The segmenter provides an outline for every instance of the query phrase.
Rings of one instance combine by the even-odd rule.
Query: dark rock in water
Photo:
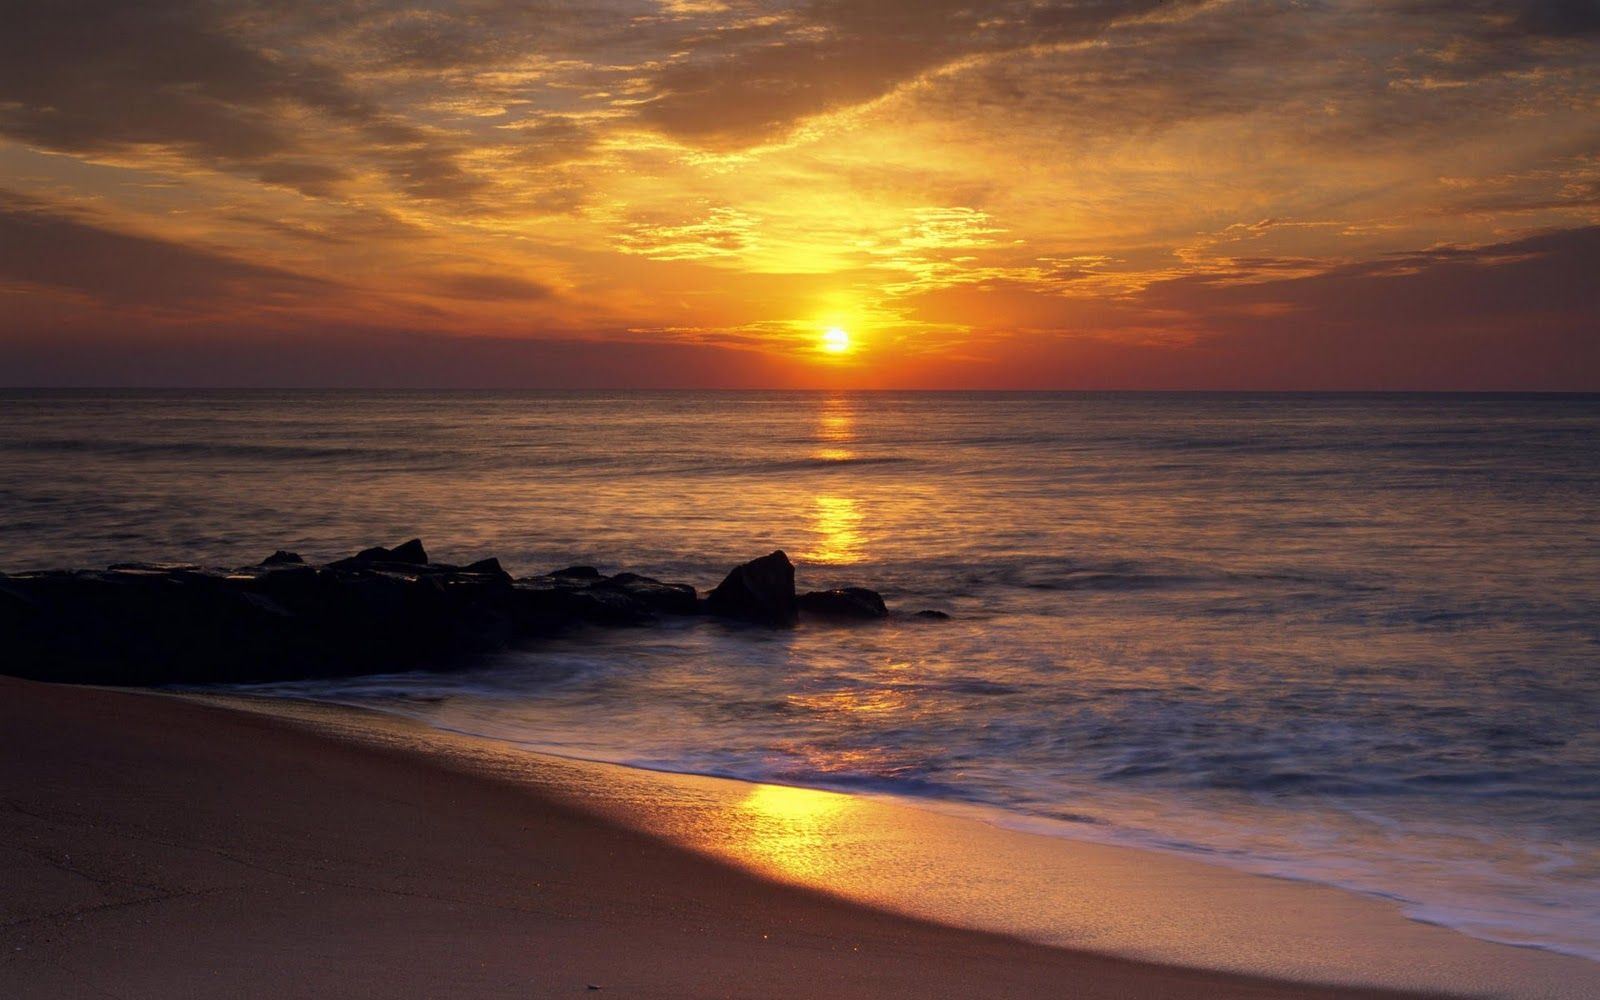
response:
[[[799,620],[794,584],[794,567],[784,552],[780,550],[734,567],[720,584],[707,597],[706,607],[711,614],[776,626],[793,626]]]
[[[644,625],[653,619],[652,609],[645,603],[625,593],[596,585],[580,591],[569,592],[572,605],[582,620],[596,625],[615,626]]]
[[[464,567],[428,562],[419,541],[392,548],[373,548],[326,565],[314,566],[282,551],[256,565],[228,571],[183,564],[123,563],[103,571],[49,571],[0,576],[0,672],[44,680],[129,685],[253,682],[447,668],[475,661],[487,652],[582,625],[613,627],[645,624],[662,616],[699,613],[696,588],[626,572],[603,578],[593,567],[572,567],[550,575],[513,580],[492,557]],[[782,626],[796,623],[794,568],[781,550],[734,568],[704,604],[718,615]],[[806,596],[808,611],[881,618],[883,602],[870,590],[851,588]]]
[[[637,574],[624,572],[613,576],[595,585],[620,592],[654,610],[670,614],[691,615],[698,612],[697,592],[694,587],[684,584],[671,584]]]
[[[419,565],[427,565],[429,560],[420,539],[413,538],[389,551],[388,561]]]
[[[951,616],[947,613],[942,611],[930,609],[924,609],[915,613],[914,617],[932,620],[949,620]]]
[[[111,564],[107,568],[107,572],[160,575],[164,574],[187,573],[205,574],[206,570],[197,564],[177,563],[124,562]]]
[[[496,576],[504,576],[509,578],[509,574],[503,569],[497,558],[490,557],[485,559],[479,560],[464,567],[462,571],[467,573]]]
[[[596,567],[584,565],[577,565],[554,571],[548,575],[552,577],[580,580],[596,580],[601,579],[602,575]]]
[[[644,624],[653,617],[650,607],[622,592],[599,586],[576,583],[568,579],[547,576],[517,580],[512,586],[513,613],[520,627],[529,634],[547,634],[577,623],[611,626]]]
[[[380,546],[376,546],[361,550],[353,556],[330,563],[329,567],[337,569],[351,569],[379,565],[389,565],[412,568],[425,568],[430,564],[420,539],[412,539],[392,549]]]
[[[887,609],[880,595],[874,591],[856,586],[833,590],[808,592],[797,599],[801,610],[811,614],[831,617],[865,619],[879,619],[887,616]]]

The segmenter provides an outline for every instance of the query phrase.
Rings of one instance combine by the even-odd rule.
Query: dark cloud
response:
[[[1519,28],[1532,33],[1562,37],[1571,36],[1591,36],[1600,34],[1600,4],[1590,0],[1525,0],[1520,6],[1515,23]]]
[[[523,165],[541,167],[573,161],[588,155],[599,138],[598,129],[562,115],[553,115],[530,120],[507,130],[515,137],[515,162]]]
[[[483,301],[531,301],[547,299],[553,295],[552,289],[543,284],[509,275],[486,273],[459,273],[446,275],[435,280],[434,285],[440,293],[450,297]]]
[[[1192,317],[1191,326],[1206,332],[1188,360],[1218,379],[1230,364],[1234,384],[1321,388],[1593,388],[1600,383],[1600,282],[1600,226],[1552,231],[1498,244],[1441,247],[1395,254],[1305,277],[1240,284],[1205,278],[1178,279],[1153,286],[1140,298],[1140,306]]]
[[[548,340],[443,336],[401,329],[319,326],[290,333],[241,326],[225,339],[186,332],[133,330],[131,336],[109,339],[95,332],[57,328],[42,336],[0,336],[0,368],[7,386],[401,387],[456,388],[646,388],[713,387],[766,388],[788,384],[793,368],[758,353],[719,346],[640,341],[619,333],[599,341],[547,333]]]
[[[316,196],[333,195],[351,175],[350,162],[369,158],[399,186],[420,198],[461,198],[482,186],[455,162],[462,149],[453,139],[394,118],[359,91],[340,69],[307,54],[317,40],[291,31],[293,5],[232,4],[187,0],[158,3],[120,0],[63,0],[47,3],[6,3],[0,25],[0,134],[46,149],[91,156],[168,153],[209,168],[240,173]]]
[[[1186,6],[1178,0],[1093,0],[1037,3],[1020,0],[882,0],[874,3],[818,0],[798,7],[776,24],[761,23],[748,30],[710,34],[689,47],[685,57],[667,64],[651,80],[655,95],[641,110],[642,119],[674,136],[709,145],[743,145],[777,135],[806,117],[876,99],[921,74],[965,56],[1016,50],[1028,46],[1093,38],[1109,26],[1162,8]]]
[[[1430,85],[1512,79],[1534,68],[1545,74],[1571,74],[1593,84],[1592,71],[1600,50],[1600,4],[1592,0],[1397,0],[1379,11],[1399,37],[1415,38],[1419,43],[1411,51],[1400,53],[1398,63],[1412,78],[1424,78]]]
[[[42,286],[78,293],[107,303],[176,306],[237,297],[259,303],[328,292],[336,287],[331,282],[242,261],[219,252],[112,230],[30,199],[0,190],[0,283]]]
[[[1140,294],[1115,297],[1063,297],[1004,283],[982,296],[947,288],[919,297],[915,305],[931,318],[979,320],[999,310],[1022,328],[1016,338],[974,342],[959,369],[936,357],[905,364],[895,384],[1098,389],[1437,390],[1489,389],[1594,391],[1600,384],[1600,283],[1600,226],[1549,231],[1493,245],[1438,247],[1388,255],[1302,277],[1272,277],[1277,261],[1250,261],[1252,269],[1159,282]]]
[[[1462,18],[1472,18],[1478,32],[1501,37],[1519,34],[1565,38],[1600,34],[1600,5],[1593,0],[1401,0],[1400,9],[1446,22],[1460,23]]]
[[[277,160],[303,151],[293,130],[284,125],[277,112],[284,107],[299,107],[337,118],[356,119],[372,113],[334,71],[272,53],[235,36],[218,17],[220,6],[197,2],[148,3],[119,0],[66,0],[39,4],[25,1],[5,4],[0,35],[0,132],[37,146],[74,153],[104,154],[137,147],[167,147],[204,163],[263,174],[289,185],[303,180],[315,190],[338,178],[336,169]]]
[[[1146,305],[1181,308],[1202,313],[1217,306],[1239,306],[1262,301],[1287,304],[1317,324],[1334,326],[1363,324],[1399,333],[1423,323],[1433,326],[1477,325],[1491,318],[1520,317],[1530,323],[1554,320],[1596,327],[1600,320],[1600,283],[1592,279],[1600,270],[1600,225],[1541,233],[1514,241],[1476,246],[1446,246],[1385,255],[1376,259],[1334,268],[1315,275],[1274,281],[1239,283],[1246,273],[1181,278],[1152,285],[1142,297]]]
[[[319,213],[300,219],[267,216],[246,212],[231,213],[223,217],[226,221],[235,222],[301,241],[327,245],[340,245],[358,242],[419,239],[425,231],[387,211],[366,208]]]

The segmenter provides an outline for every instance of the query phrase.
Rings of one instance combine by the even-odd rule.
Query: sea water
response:
[[[365,705],[542,750],[649,767],[895,796],[986,815],[1005,826],[1172,851],[1237,868],[1323,882],[1394,900],[1408,914],[1482,937],[1600,959],[1600,396],[702,393],[0,392],[0,571],[169,559],[231,567],[287,547],[319,560],[420,535],[435,558],[465,561],[493,554],[519,575],[580,562],[713,586],[732,563],[782,547],[796,563],[802,589],[857,584],[879,589],[897,613],[888,622],[773,631],[702,620],[571,636],[508,652],[469,670],[286,684],[256,690]]]

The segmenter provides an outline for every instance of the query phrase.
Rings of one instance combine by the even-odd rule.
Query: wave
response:
[[[909,457],[896,456],[852,455],[835,457],[815,456],[801,459],[755,462],[721,467],[730,471],[758,471],[783,472],[813,470],[822,470],[851,467],[911,464],[915,461]]]
[[[276,461],[310,460],[333,461],[363,460],[404,462],[441,461],[443,457],[436,453],[407,448],[384,448],[294,444],[222,442],[200,440],[164,441],[121,439],[57,438],[43,439],[0,440],[0,452],[78,453],[133,457],[205,457]]]
[[[1378,840],[1359,850],[1306,855],[1288,848],[1301,841],[1337,844],[1347,839],[1358,812],[1335,807],[1297,816],[1289,830],[1251,824],[1268,816],[1219,815],[1201,800],[1166,799],[1159,810],[1160,827],[1151,826],[1149,810],[1132,809],[1118,798],[1086,798],[1072,806],[1004,798],[989,790],[943,779],[914,767],[881,770],[821,771],[754,761],[732,763],[712,753],[644,757],[545,738],[524,738],[490,727],[445,723],[420,710],[432,700],[409,690],[405,698],[382,708],[448,732],[497,740],[532,752],[653,771],[889,798],[905,805],[976,819],[1013,831],[1163,852],[1251,873],[1334,887],[1395,904],[1409,919],[1451,928],[1479,939],[1600,961],[1595,914],[1600,913],[1600,894],[1593,885],[1562,875],[1583,863],[1557,842],[1540,848],[1486,831],[1434,829],[1377,818]],[[1535,882],[1500,875],[1473,858],[1441,858],[1430,853],[1431,838],[1462,837],[1480,841],[1490,858],[1508,852],[1542,852],[1542,873]],[[365,709],[374,706],[363,698],[338,697],[322,699]],[[1292,784],[1300,775],[1284,774],[1279,777]]]

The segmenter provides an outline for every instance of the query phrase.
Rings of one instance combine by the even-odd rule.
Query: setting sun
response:
[[[826,352],[839,354],[848,352],[852,346],[850,334],[842,328],[836,327],[830,327],[822,335],[820,348]]]

